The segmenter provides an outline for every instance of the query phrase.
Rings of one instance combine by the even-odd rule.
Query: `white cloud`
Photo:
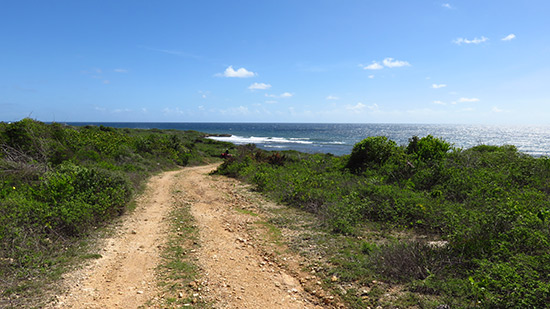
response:
[[[369,106],[366,107],[372,111],[377,111],[379,110],[379,106],[375,103],[373,105]]]
[[[396,60],[393,58],[388,57],[383,60],[381,65],[381,63],[377,61],[373,61],[372,64],[368,65],[359,65],[365,70],[380,70],[384,68],[384,67],[391,68],[410,66],[412,65],[409,62],[405,61]],[[374,78],[374,75],[369,75],[369,78]]]
[[[383,64],[387,67],[389,68],[398,67],[410,66],[410,63],[406,61],[402,61],[396,60],[392,58],[387,58],[383,60]]]
[[[452,4],[447,3],[443,3],[445,4],[442,4],[442,7],[449,9],[453,9],[454,8],[450,5]]]
[[[326,100],[339,100],[340,98],[336,96],[330,95],[326,97]]]
[[[368,78],[370,79],[374,79],[375,77],[375,75],[369,75]]]
[[[205,99],[209,96],[210,92],[211,91],[205,91],[199,90],[198,93],[201,97],[201,98]]]
[[[477,98],[467,98],[463,97],[461,98],[457,101],[458,103],[471,102],[477,102],[481,101]]]
[[[270,84],[260,83],[254,83],[248,87],[248,89],[253,90],[265,90],[271,88],[271,86]]]
[[[360,102],[359,102],[355,105],[348,105],[345,107],[346,109],[357,113],[363,111],[367,106],[364,104]]]
[[[378,70],[383,69],[383,66],[379,63],[375,61],[373,61],[373,63],[365,66],[361,65],[362,66],[364,70]]]
[[[247,78],[256,76],[257,74],[248,70],[244,68],[240,68],[236,70],[231,66],[230,66],[223,72],[225,73],[219,73],[215,75],[217,76],[226,77]]]
[[[273,100],[269,100],[264,102],[267,104],[274,104],[279,103],[277,101]]]
[[[129,71],[125,69],[117,68],[119,69],[114,69],[114,72],[119,73],[126,73]]]
[[[505,37],[500,40],[504,41],[510,41],[516,38],[516,35],[514,34],[510,34]]]
[[[432,84],[432,88],[435,89],[443,88],[447,86],[446,84]]]
[[[477,37],[472,40],[471,40],[464,38],[458,38],[454,40],[453,39],[453,43],[458,44],[456,45],[467,44],[479,44],[485,42],[489,40],[487,37],[483,36],[481,38],[477,38]]]
[[[103,80],[103,84],[110,84],[110,81],[108,80]]]
[[[442,101],[438,100],[432,102],[435,104],[442,105],[446,105],[446,103]]]
[[[277,98],[289,98],[293,96],[293,94],[288,92],[285,92],[279,95],[273,94],[265,94],[266,97]]]
[[[362,103],[363,102],[359,102],[355,105],[347,105],[346,104],[345,109],[351,111],[355,113],[360,113],[367,109],[371,111],[375,112],[379,110],[379,106],[375,103],[371,105],[367,105]]]

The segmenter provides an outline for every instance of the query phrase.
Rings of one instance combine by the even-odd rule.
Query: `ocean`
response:
[[[356,143],[369,136],[385,136],[401,145],[407,145],[409,139],[413,136],[423,137],[429,135],[441,138],[459,148],[468,148],[478,145],[514,145],[522,152],[537,157],[550,155],[550,126],[523,126],[489,125],[413,124],[323,124],[301,123],[171,123],[123,122],[119,123],[111,122],[69,122],[66,124],[79,126],[91,124],[109,126],[119,128],[125,128],[194,130],[206,133],[230,135],[230,136],[209,137],[216,140],[231,142],[238,145],[251,143],[262,149],[271,150],[295,150],[308,153],[331,153],[335,155],[342,155],[349,154]]]

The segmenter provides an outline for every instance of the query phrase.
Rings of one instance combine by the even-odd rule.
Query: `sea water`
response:
[[[356,143],[367,137],[374,136],[385,136],[401,145],[407,145],[410,138],[414,136],[422,137],[429,135],[440,138],[459,148],[468,148],[478,145],[514,145],[521,151],[527,154],[535,156],[550,156],[550,126],[527,126],[483,125],[421,124],[323,124],[301,123],[148,123],[144,122],[134,123],[127,122],[119,123],[80,122],[66,124],[73,125],[101,125],[119,128],[125,128],[193,130],[220,136],[211,136],[212,139],[229,142],[239,145],[251,143],[262,149],[271,150],[294,150],[310,153],[331,153],[335,155],[342,155],[349,154]]]

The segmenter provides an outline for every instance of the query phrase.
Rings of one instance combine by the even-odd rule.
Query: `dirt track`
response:
[[[252,214],[255,206],[235,191],[236,181],[226,178],[207,174],[217,166],[209,165],[164,173],[151,179],[145,192],[139,199],[136,210],[124,218],[115,236],[105,241],[105,247],[101,253],[102,257],[84,269],[65,276],[71,287],[67,294],[59,296],[52,307],[61,308],[128,308],[147,307],[147,302],[162,297],[156,281],[155,269],[160,260],[159,254],[166,237],[168,214],[175,199],[182,199],[191,205],[191,212],[198,226],[200,238],[200,249],[195,253],[201,270],[200,278],[200,298],[216,308],[318,308],[319,299],[304,291],[303,286],[314,285],[316,279],[300,273],[297,259],[287,255],[283,258],[270,255],[266,247],[266,233],[258,223],[260,218]]]

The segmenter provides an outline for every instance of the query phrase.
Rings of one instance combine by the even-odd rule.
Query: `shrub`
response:
[[[425,279],[429,276],[440,272],[449,265],[449,261],[452,254],[450,250],[444,247],[438,248],[419,241],[402,242],[386,245],[371,253],[370,260],[376,271],[391,280],[402,282],[408,282]]]
[[[41,219],[43,225],[70,235],[85,231],[90,226],[122,213],[126,204],[129,200],[131,193],[131,187],[127,181],[115,173],[95,168],[88,168],[77,166],[71,163],[65,163],[56,170],[48,173],[44,176],[44,181],[34,195],[37,200],[47,203],[48,207]]]
[[[416,159],[424,162],[428,162],[443,159],[451,148],[451,144],[441,139],[434,137],[430,135],[427,136],[419,139],[417,136],[413,136],[409,141],[409,145],[407,147],[407,153],[414,155]]]
[[[362,173],[368,168],[378,167],[385,163],[392,155],[396,150],[396,143],[384,136],[378,136],[374,137],[369,137],[356,144],[353,148],[352,152],[346,165],[346,167],[356,173]]]

